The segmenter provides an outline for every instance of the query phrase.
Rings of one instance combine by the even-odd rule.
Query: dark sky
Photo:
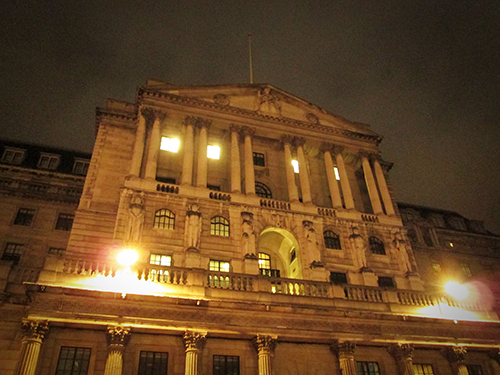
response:
[[[95,107],[102,105],[107,97],[133,101],[136,87],[149,78],[158,78],[177,84],[215,84],[248,82],[247,32],[253,32],[255,82],[267,82],[351,120],[367,123],[385,138],[380,147],[384,158],[395,163],[390,175],[398,201],[454,210],[472,219],[484,220],[488,229],[500,234],[500,1],[423,0],[265,1],[220,0],[216,1],[137,1],[3,0],[0,5],[0,71],[2,127],[1,137],[87,151],[91,151],[94,140]]]

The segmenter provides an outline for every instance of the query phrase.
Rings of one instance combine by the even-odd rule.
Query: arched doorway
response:
[[[262,231],[259,237],[258,249],[259,252],[270,256],[270,262],[261,262],[262,266],[269,267],[273,270],[279,270],[280,277],[288,278],[303,279],[303,276],[299,244],[294,235],[289,231],[282,228],[274,227],[270,227]],[[267,258],[265,255],[263,258]]]

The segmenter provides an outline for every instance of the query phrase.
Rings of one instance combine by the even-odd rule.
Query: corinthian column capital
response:
[[[245,126],[241,126],[240,133],[243,137],[250,136],[250,137],[254,135],[256,129],[248,126],[243,125]]]
[[[229,129],[232,134],[234,132],[239,133],[241,131],[242,127],[241,125],[234,124],[230,124],[230,125]]]
[[[326,142],[322,142],[319,147],[320,151],[324,153],[327,152],[331,153],[334,145],[332,143]]]
[[[291,145],[294,139],[295,138],[291,135],[287,134],[283,134],[280,139],[283,144],[286,144]]]
[[[337,341],[332,344],[331,345],[331,349],[339,358],[344,357],[353,357],[356,348],[356,344],[352,342],[348,341]]]
[[[267,335],[257,335],[255,339],[254,340],[254,344],[256,349],[258,353],[268,353],[270,354],[274,352],[277,342],[277,341],[276,337],[274,337]]]
[[[306,142],[305,138],[301,137],[294,137],[293,141],[293,145],[296,147],[302,147],[305,143]]]
[[[127,344],[130,339],[131,334],[130,333],[130,327],[116,326],[108,326],[106,333],[106,337],[108,345],[118,347],[123,347]]]
[[[153,114],[153,109],[149,107],[142,107],[140,110],[140,114],[145,118],[147,119],[151,117]]]
[[[202,332],[186,331],[183,337],[185,347],[186,351],[191,350],[201,350],[204,348],[206,341],[206,333]]]
[[[153,110],[153,113],[155,120],[158,120],[162,122],[166,119],[166,113],[162,112],[164,111],[157,110]]]
[[[360,149],[358,153],[358,156],[361,158],[366,158],[370,160],[373,159],[373,158],[375,154],[369,151],[362,149]]]
[[[345,149],[344,146],[339,145],[335,144],[332,147],[332,152],[336,155],[342,154],[342,153],[344,150]]]
[[[48,321],[44,320],[45,321],[33,320],[26,319],[22,321],[22,330],[24,339],[42,341],[49,328]]]
[[[395,358],[398,360],[411,360],[413,359],[413,355],[414,347],[412,344],[404,343],[398,343],[391,345],[388,349],[389,353]]]
[[[209,128],[211,124],[211,121],[209,120],[194,116],[186,116],[183,122],[185,126],[186,125],[190,125],[194,127],[205,128]]]
[[[444,357],[445,357],[450,364],[459,363],[465,361],[465,357],[467,353],[467,348],[463,346],[454,346],[452,347],[448,347],[442,350],[441,352]]]

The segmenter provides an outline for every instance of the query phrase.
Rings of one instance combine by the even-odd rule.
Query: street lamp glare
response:
[[[128,249],[120,252],[117,257],[117,260],[120,265],[128,267],[134,264],[138,260],[139,256],[136,250]]]
[[[456,282],[452,281],[449,282],[445,284],[445,291],[451,296],[458,300],[462,300],[468,297],[469,295],[469,291],[467,287]]]

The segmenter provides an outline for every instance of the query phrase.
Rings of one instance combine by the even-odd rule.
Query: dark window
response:
[[[154,227],[157,228],[165,229],[169,229],[173,230],[174,229],[175,221],[175,214],[171,211],[167,209],[161,209],[157,211],[156,210],[154,221]]]
[[[239,356],[214,355],[213,358],[213,375],[239,375],[240,371],[239,366]]]
[[[358,375],[380,375],[379,367],[377,362],[357,362]]]
[[[66,249],[64,248],[49,248],[48,253],[49,254],[60,256],[64,255]]]
[[[428,364],[413,364],[413,369],[414,375],[434,375],[433,369],[432,365]]]
[[[264,198],[268,198],[271,199],[272,197],[272,193],[270,189],[264,184],[260,182],[256,182],[255,185],[255,191],[256,195]]]
[[[56,373],[56,375],[87,375],[90,360],[91,350],[90,348],[65,347],[61,347]]]
[[[335,285],[338,285],[347,284],[347,278],[345,273],[337,272],[330,272],[330,282]]]
[[[25,151],[26,150],[12,149],[6,149],[3,154],[2,157],[1,162],[16,165],[20,165],[24,157]]]
[[[70,231],[72,228],[73,223],[74,215],[66,214],[59,214],[56,224],[55,229],[58,230]]]
[[[175,178],[163,177],[157,177],[156,179],[157,181],[169,184],[176,184],[176,180]]]
[[[265,156],[263,153],[253,152],[253,161],[255,166],[260,166],[264,167],[265,165]]]
[[[59,156],[57,155],[42,154],[39,159],[38,166],[39,168],[44,169],[54,170],[58,167],[59,161]]]
[[[80,160],[76,160],[73,167],[73,173],[81,175],[86,175],[88,171],[89,165],[89,161]]]
[[[369,241],[370,249],[373,254],[386,255],[384,243],[378,238],[373,236],[369,238]]]
[[[139,368],[138,375],[167,375],[168,361],[168,353],[164,352],[157,352],[141,351],[140,354]]]
[[[216,216],[211,219],[211,235],[229,237],[229,221],[223,217],[221,216]]]
[[[216,191],[221,191],[220,186],[216,185],[207,185],[207,187],[209,190]]]
[[[378,277],[378,283],[379,287],[388,288],[395,288],[394,280],[390,277]]]
[[[425,228],[424,230],[423,228],[422,235],[425,243],[427,247],[432,247],[434,246],[431,233],[431,230],[427,228]]]
[[[16,225],[26,226],[30,226],[33,220],[35,214],[35,210],[33,209],[20,208],[17,213],[14,223]]]
[[[469,375],[483,375],[483,373],[482,369],[480,365],[466,365]]]
[[[295,248],[292,248],[290,252],[290,263],[292,263],[296,258],[296,252]]]
[[[325,247],[331,249],[341,249],[341,246],[339,236],[335,233],[332,231],[328,230],[324,232],[324,235]]]
[[[18,263],[24,250],[24,246],[23,244],[11,243],[7,243],[5,247],[4,252],[2,256],[2,260],[7,260],[14,261],[14,265]]]

